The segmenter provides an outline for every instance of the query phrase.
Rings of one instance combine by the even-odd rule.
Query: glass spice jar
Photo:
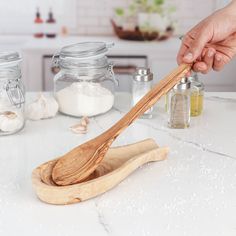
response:
[[[77,117],[86,116],[94,116],[105,113],[111,109],[114,103],[115,96],[114,96],[116,81],[113,70],[113,65],[108,60],[105,54],[106,54],[108,50],[114,44],[109,44],[101,42],[85,42],[67,46],[62,48],[58,54],[54,56],[53,61],[55,66],[58,67],[59,71],[54,78],[54,90],[55,96],[59,105],[59,111],[64,114]]]
[[[203,83],[199,81],[197,73],[193,73],[193,75],[189,77],[188,77],[191,83],[191,116],[194,117],[201,115],[203,110],[204,94],[204,85]]]
[[[153,75],[150,70],[151,69],[147,68],[140,67],[136,69],[136,72],[133,77],[132,94],[132,96],[133,106],[137,104],[152,88],[153,82]],[[145,118],[149,119],[153,117],[152,116],[153,107],[152,107],[143,114],[140,118]]]
[[[0,135],[7,135],[15,133],[21,130],[24,126],[25,121],[24,116],[24,112],[25,94],[23,85],[21,79],[21,70],[20,65],[21,59],[20,55],[16,52],[0,52]]]
[[[168,104],[167,108],[168,110],[168,117],[169,115],[168,121],[168,125],[170,128],[181,129],[188,128],[190,125],[190,91],[191,85],[190,81],[186,78],[182,78],[182,80],[176,85],[174,87],[168,94],[168,100],[167,98]]]

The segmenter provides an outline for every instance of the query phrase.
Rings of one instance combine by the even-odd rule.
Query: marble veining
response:
[[[99,201],[99,196],[97,200],[96,198],[94,202],[95,203],[95,207],[98,218],[99,223],[102,227],[106,233],[107,235],[111,235],[111,231],[110,227],[107,222],[105,217],[101,209],[100,210]]]
[[[211,96],[204,98],[209,101],[216,101],[230,103],[236,103],[236,99],[231,98],[227,98],[216,96]]]
[[[228,155],[224,153],[218,152],[210,149],[201,144],[194,142],[185,140],[180,137],[177,136],[172,133],[169,132],[168,129],[158,128],[148,123],[141,122],[139,122],[145,126],[147,126],[152,129],[163,132],[167,133],[169,136],[182,143],[182,144],[186,144],[191,145],[194,147],[199,149],[205,152],[213,153],[214,154],[224,157],[230,158],[236,160],[236,157]]]

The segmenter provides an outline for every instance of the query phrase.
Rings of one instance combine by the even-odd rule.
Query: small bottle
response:
[[[204,85],[203,83],[199,81],[197,73],[193,73],[193,74],[189,79],[191,83],[191,116],[194,117],[201,115],[203,110],[204,92]]]
[[[168,125],[170,128],[181,129],[188,128],[190,125],[190,100],[191,84],[188,78],[182,78],[180,82],[168,93],[168,113],[169,117],[168,121]]]
[[[34,37],[37,38],[42,38],[44,36],[43,29],[43,20],[41,19],[41,15],[39,11],[39,8],[37,8],[36,15],[36,17],[34,21]]]
[[[133,77],[132,93],[132,97],[133,105],[134,105],[137,103],[151,90],[153,82],[153,74],[151,73],[149,68],[146,68],[140,67],[138,68],[137,68],[135,73]],[[141,116],[141,118],[145,118],[149,119],[152,118],[152,114],[153,108],[151,108],[145,112],[144,115]]]
[[[57,34],[56,31],[57,33],[56,26],[56,20],[54,18],[53,13],[51,8],[50,8],[47,21],[46,22],[46,37],[51,38],[55,38]]]

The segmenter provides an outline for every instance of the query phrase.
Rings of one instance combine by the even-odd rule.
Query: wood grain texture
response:
[[[32,183],[38,197],[44,202],[57,205],[77,203],[92,198],[109,190],[118,184],[136,169],[146,163],[156,161],[164,160],[167,156],[168,152],[168,148],[159,148],[157,144],[151,138],[138,143],[109,149],[103,160],[96,170],[91,174],[85,182],[67,186],[57,186],[51,178],[53,167],[57,160],[50,161],[40,166],[33,171],[32,176]]]
[[[71,184],[82,182],[84,180],[97,168],[99,164],[103,159],[106,153],[115,139],[119,136],[121,132],[127,128],[132,122],[147,111],[151,107],[165,94],[179,82],[186,74],[191,68],[191,65],[186,64],[182,64],[162,80],[155,86],[122,118],[118,122],[105,132],[97,137],[77,147],[65,155],[57,161],[52,171],[52,177],[53,181],[59,185],[64,186]]]

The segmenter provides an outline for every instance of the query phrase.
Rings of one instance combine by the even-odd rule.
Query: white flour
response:
[[[103,87],[98,83],[84,82],[76,82],[65,88],[61,90],[56,93],[56,98],[58,102],[59,106],[59,111],[66,114],[74,116],[93,116],[104,113],[111,109],[114,103],[114,95],[107,89]]]

